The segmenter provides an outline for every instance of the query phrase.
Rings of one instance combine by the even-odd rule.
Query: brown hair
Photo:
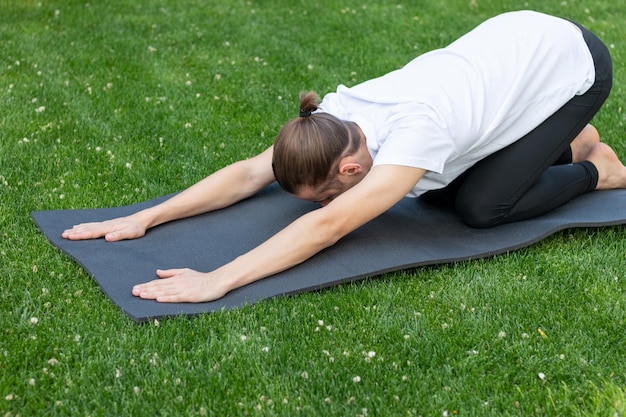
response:
[[[277,136],[274,145],[272,166],[276,180],[285,191],[294,194],[303,186],[315,188],[323,185],[334,178],[339,163],[342,157],[356,153],[360,145],[360,138],[353,123],[345,123],[336,117],[327,113],[313,113],[318,109],[319,97],[315,92],[300,93],[300,117],[291,120],[284,125]]]

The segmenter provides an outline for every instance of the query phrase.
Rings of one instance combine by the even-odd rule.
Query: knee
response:
[[[464,223],[468,226],[474,228],[487,228],[497,225],[501,220],[503,216],[498,211],[494,209],[493,204],[488,204],[480,199],[480,197],[468,197],[458,196],[455,203],[456,210]]]

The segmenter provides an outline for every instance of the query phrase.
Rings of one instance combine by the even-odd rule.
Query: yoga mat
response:
[[[301,293],[408,268],[487,257],[530,245],[562,229],[580,227],[597,227],[626,223],[626,190],[598,191],[584,195],[541,217],[487,229],[473,229],[464,225],[454,211],[429,205],[419,199],[404,199],[386,213],[348,235],[334,245],[294,268],[235,290],[217,301],[195,304],[183,303],[161,304],[151,300],[143,300],[130,295],[133,285],[156,278],[155,270],[186,267],[206,272],[216,268],[258,245],[302,214],[318,208],[317,204],[297,200],[273,185],[251,198],[225,209],[162,225],[152,229],[141,239],[117,242],[106,242],[102,239],[83,241],[71,241],[61,238],[62,231],[78,223],[104,220],[129,214],[162,201],[165,197],[134,205],[114,208],[75,210],[40,211],[32,213],[33,219],[51,243],[74,259],[92,275],[104,292],[123,312],[137,322],[183,314],[193,316],[202,313],[238,307],[271,297]]]

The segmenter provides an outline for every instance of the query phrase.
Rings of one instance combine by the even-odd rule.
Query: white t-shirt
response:
[[[417,167],[429,171],[408,195],[415,197],[429,190],[442,188],[481,159],[514,142],[536,127],[573,97],[584,93],[594,83],[595,71],[592,57],[579,29],[566,20],[530,11],[504,13],[488,20],[447,47],[421,55],[400,69],[350,88],[340,85],[336,92],[325,96],[318,111],[330,113],[341,119],[358,123],[366,136],[368,149],[376,165],[390,164]]]

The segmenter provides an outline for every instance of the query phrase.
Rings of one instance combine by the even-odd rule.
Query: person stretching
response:
[[[78,225],[63,232],[62,237],[74,240],[104,237],[108,241],[139,238],[152,226],[226,207],[249,197],[276,180],[285,191],[296,197],[320,203],[321,207],[300,217],[264,243],[215,270],[206,272],[184,269],[157,270],[158,279],[132,287],[134,296],[165,302],[202,302],[220,298],[231,290],[295,266],[391,208],[405,196],[422,198],[435,205],[451,205],[468,226],[482,228],[539,216],[585,193],[600,189],[626,188],[626,169],[610,146],[600,142],[598,131],[589,123],[608,97],[612,83],[612,61],[606,46],[592,33],[575,22],[531,11],[517,11],[494,16],[446,47],[423,54],[397,70],[350,88],[341,85],[320,102],[316,93],[301,93],[299,116],[284,124],[273,145],[256,157],[227,166],[161,204],[122,218]]]

